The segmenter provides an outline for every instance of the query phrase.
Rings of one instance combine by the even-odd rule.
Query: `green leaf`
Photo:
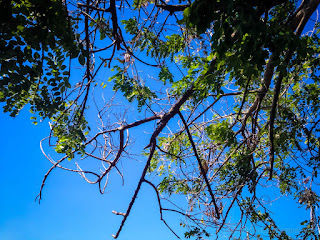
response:
[[[78,60],[81,65],[85,65],[85,61],[86,63],[85,58],[83,55],[84,54],[80,54],[78,58]]]

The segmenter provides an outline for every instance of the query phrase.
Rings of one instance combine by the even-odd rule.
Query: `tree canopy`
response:
[[[142,184],[150,185],[158,199],[160,218],[173,234],[179,237],[167,223],[162,213],[169,211],[184,217],[185,237],[200,239],[221,234],[238,239],[262,239],[259,228],[264,228],[271,239],[318,239],[320,219],[317,213],[320,199],[316,191],[319,182],[318,173],[320,162],[320,92],[319,81],[320,54],[319,25],[315,16],[320,0],[216,0],[100,0],[96,1],[40,0],[13,0],[0,2],[0,98],[4,111],[15,117],[24,106],[30,108],[33,123],[50,119],[51,133],[41,144],[42,152],[53,164],[45,176],[38,197],[40,202],[46,179],[56,167],[77,173],[89,183],[98,185],[102,194],[107,187],[109,174],[116,171],[123,177],[119,167],[120,161],[128,161],[138,153],[144,160],[140,179],[125,212],[113,212],[123,218],[114,238],[118,237],[137,199]],[[296,237],[280,229],[269,208],[269,203],[277,198],[288,196],[311,213],[309,219],[296,219],[303,226]],[[130,138],[132,132],[139,132],[149,143],[139,150],[139,138]],[[45,153],[51,148],[57,152],[56,159]],[[231,218],[233,210],[239,213],[239,219]],[[74,162],[74,169],[69,167],[68,161]]]

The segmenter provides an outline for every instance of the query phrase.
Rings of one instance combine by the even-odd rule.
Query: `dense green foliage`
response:
[[[89,183],[98,183],[101,193],[105,188],[103,182],[111,171],[119,171],[117,165],[121,159],[129,155],[129,131],[144,124],[152,134],[144,137],[151,140],[142,153],[147,158],[140,180],[127,210],[123,215],[123,221],[115,237],[119,235],[143,183],[151,185],[158,196],[161,219],[163,210],[184,215],[185,238],[203,239],[211,234],[224,234],[240,239],[263,239],[258,229],[263,227],[269,238],[288,239],[298,237],[305,239],[318,239],[320,219],[317,212],[320,199],[313,187],[319,183],[318,174],[320,163],[320,79],[319,75],[320,59],[319,24],[312,19],[320,0],[297,1],[293,0],[235,0],[153,1],[149,0],[80,2],[75,6],[55,0],[37,1],[21,1],[1,2],[1,16],[0,62],[1,66],[0,99],[5,102],[4,111],[15,115],[29,102],[32,112],[53,122],[49,143],[59,154],[64,154],[48,172],[57,167],[79,173]],[[281,197],[292,196],[297,205],[304,206],[310,213],[310,219],[296,219],[303,227],[297,237],[277,227],[277,217],[272,215],[268,205],[274,195]],[[102,172],[94,165],[82,170],[75,154],[79,153],[83,159],[97,158],[103,165]],[[178,196],[185,197],[186,203],[167,206],[160,200]],[[117,110],[117,101],[125,100],[135,110],[133,114]],[[83,66],[83,79],[72,78],[72,63]],[[117,95],[102,105],[100,95],[111,88]],[[62,165],[65,158],[76,162],[76,169],[67,169]],[[232,211],[242,212],[237,222],[230,223]],[[110,69],[108,77],[99,73],[103,67]],[[266,187],[270,193],[270,201],[265,201]],[[98,115],[96,120],[89,117],[89,113]],[[97,111],[88,109],[88,105],[96,107]],[[112,111],[118,111],[118,115],[113,118]],[[92,92],[94,101],[87,100]],[[100,125],[95,127],[98,118]],[[157,121],[155,125],[146,124]]]
[[[31,112],[37,112],[41,118],[50,117],[59,110],[64,108],[63,100],[66,90],[71,87],[69,80],[70,72],[67,67],[68,63],[64,63],[67,57],[76,58],[79,53],[79,48],[74,34],[72,34],[72,22],[62,2],[58,1],[52,1],[32,0],[30,1],[1,1],[1,23],[0,27],[1,31],[0,60],[1,67],[0,100],[6,103],[3,111],[10,112],[10,116],[15,116],[27,103],[31,103]]]

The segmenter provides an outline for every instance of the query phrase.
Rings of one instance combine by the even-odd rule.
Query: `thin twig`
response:
[[[144,178],[144,182],[148,183],[155,191],[156,193],[159,207],[160,215],[160,221],[161,219],[164,223],[173,234],[179,239],[181,238],[172,230],[172,229],[163,218],[163,208],[162,208],[160,196],[158,191],[154,184],[149,181],[145,179]]]

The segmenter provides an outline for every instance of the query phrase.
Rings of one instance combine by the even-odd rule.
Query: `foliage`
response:
[[[26,104],[30,103],[32,113],[37,112],[41,118],[51,117],[57,110],[63,110],[63,105],[64,95],[67,89],[71,87],[69,81],[70,70],[68,70],[65,58],[68,57],[74,58],[78,56],[80,48],[77,43],[75,35],[69,33],[72,33],[72,21],[65,8],[60,1],[45,1],[32,0],[28,1],[1,1],[1,42],[0,44],[1,54],[0,62],[1,66],[0,73],[1,77],[0,88],[0,100],[5,103],[4,112],[10,112],[10,116],[15,116]]]
[[[1,2],[1,18],[0,61],[1,67],[0,100],[5,102],[4,110],[14,116],[26,105],[30,104],[31,112],[43,118],[50,117],[52,129],[47,144],[62,155],[46,175],[40,191],[40,199],[46,178],[56,166],[79,174],[88,182],[99,184],[100,193],[104,192],[110,171],[117,171],[120,160],[135,153],[129,151],[130,140],[129,133],[141,125],[149,134],[140,135],[150,143],[141,151],[146,160],[137,187],[126,212],[122,215],[124,219],[115,237],[119,234],[136,200],[142,184],[150,184],[157,195],[161,219],[175,235],[161,215],[165,210],[184,215],[187,221],[181,225],[188,227],[184,237],[202,239],[215,231],[216,235],[229,233],[229,238],[263,239],[258,230],[262,227],[270,239],[290,239],[295,237],[279,228],[276,216],[272,215],[265,199],[266,189],[279,197],[293,196],[295,202],[310,212],[310,219],[298,219],[304,227],[297,236],[304,239],[318,238],[319,217],[317,211],[320,199],[313,187],[319,183],[318,176],[320,149],[320,79],[319,75],[320,59],[319,23],[314,23],[312,15],[318,8],[319,0],[300,1],[288,0],[257,1],[239,0],[211,1],[207,0],[151,1],[78,1],[76,8],[68,1],[48,0],[44,1],[32,0],[20,1]],[[102,161],[102,171],[82,169],[77,159],[87,160],[92,158]],[[125,110],[120,114],[116,107],[121,100],[129,108],[136,110],[132,115]],[[111,90],[116,94],[102,106],[100,96]],[[232,211],[242,212],[240,219],[233,226],[230,222]],[[185,197],[186,204],[177,203],[167,206],[164,199],[174,202],[176,196]],[[82,69],[83,77],[80,81],[71,68],[75,64]],[[76,169],[68,169],[63,165],[65,158],[75,162]],[[107,79],[101,70],[110,69]],[[101,123],[93,128],[96,120]]]

